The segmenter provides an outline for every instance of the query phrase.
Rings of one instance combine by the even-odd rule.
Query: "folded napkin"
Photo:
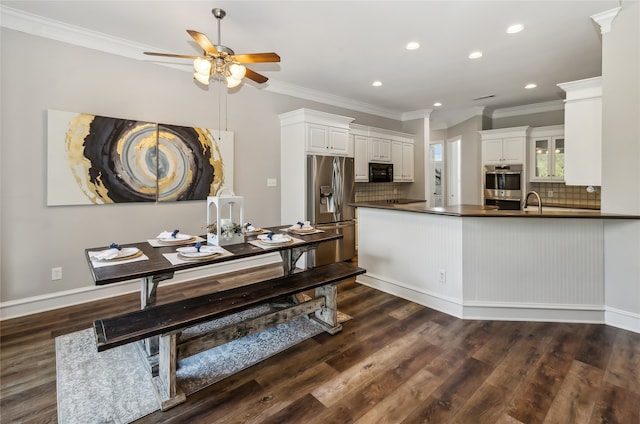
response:
[[[106,250],[95,252],[90,252],[90,256],[92,259],[101,260],[109,260],[114,259],[118,257],[120,253],[120,249],[116,248],[111,248]]]
[[[288,235],[284,234],[270,232],[266,234],[258,235],[259,240],[280,241],[287,241],[291,239]]]
[[[250,223],[246,223],[244,227],[246,232],[252,232],[257,231],[257,228]]]
[[[175,230],[171,232],[167,231],[165,231],[161,232],[156,238],[161,239],[169,239],[173,238],[173,239],[177,238],[177,233],[178,235],[179,230]]]
[[[291,230],[310,230],[314,228],[310,225],[310,221],[298,221],[298,222],[290,227]]]

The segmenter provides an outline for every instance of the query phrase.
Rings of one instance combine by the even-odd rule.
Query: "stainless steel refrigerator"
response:
[[[355,214],[354,207],[349,204],[354,202],[355,183],[354,176],[354,159],[345,157],[312,155],[307,157],[307,218],[316,228],[328,231],[335,231],[343,235],[343,239],[330,243],[322,243],[313,254],[308,255],[309,266],[315,266],[352,259],[356,256],[355,241]]]

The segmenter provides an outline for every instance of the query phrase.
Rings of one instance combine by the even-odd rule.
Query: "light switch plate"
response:
[[[276,187],[277,185],[277,179],[273,178],[268,178],[267,181],[267,186],[270,187]]]

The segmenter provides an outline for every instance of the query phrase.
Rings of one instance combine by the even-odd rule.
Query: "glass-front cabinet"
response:
[[[564,160],[565,156],[564,135],[564,125],[555,125],[557,126],[540,127],[532,128],[530,136],[530,153],[529,157],[530,181],[545,182],[564,182]]]

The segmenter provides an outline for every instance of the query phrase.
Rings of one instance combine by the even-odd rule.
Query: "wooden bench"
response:
[[[363,268],[340,262],[309,269],[289,275],[157,306],[105,319],[93,321],[98,351],[102,351],[159,335],[158,375],[152,378],[161,403],[162,410],[168,409],[184,401],[186,397],[177,386],[176,379],[177,361],[231,341],[263,330],[304,315],[309,315],[323,326],[327,332],[334,334],[342,329],[337,320],[336,284],[347,279],[366,272]],[[270,312],[196,336],[181,338],[181,332],[185,329],[265,304],[276,304],[281,306]],[[315,299],[293,304],[285,300],[300,293],[315,288]]]

